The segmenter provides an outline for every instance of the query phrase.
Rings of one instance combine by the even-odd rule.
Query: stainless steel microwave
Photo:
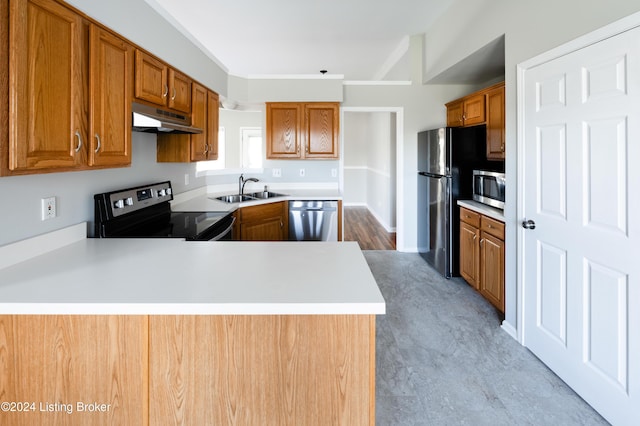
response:
[[[505,174],[503,173],[480,170],[473,170],[473,200],[501,209],[504,209],[505,196]]]

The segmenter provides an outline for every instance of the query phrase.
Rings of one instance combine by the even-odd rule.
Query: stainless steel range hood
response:
[[[170,133],[199,134],[204,130],[191,126],[191,117],[188,115],[174,112],[134,102],[132,105],[133,118],[132,116],[132,130],[137,132],[158,133]]]

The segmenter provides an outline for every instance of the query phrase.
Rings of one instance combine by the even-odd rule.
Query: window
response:
[[[240,127],[241,148],[242,168],[258,169],[262,168],[262,129],[253,127]]]

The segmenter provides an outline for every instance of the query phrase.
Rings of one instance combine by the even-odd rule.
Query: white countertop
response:
[[[290,200],[342,200],[342,195],[338,190],[333,189],[283,188],[275,188],[269,187],[269,191],[275,192],[284,195],[281,197],[277,197],[266,199],[260,199],[238,203],[228,203],[215,199],[217,196],[234,194],[238,192],[237,190],[231,190],[203,193],[187,199],[177,199],[172,202],[171,207],[173,211],[230,211],[242,207],[282,201]],[[247,194],[257,191],[254,187],[253,189],[244,191]]]
[[[357,242],[189,242],[177,239],[81,239],[35,257],[5,266],[0,272],[0,314],[193,314],[210,315],[233,314],[243,315],[278,314],[385,314],[385,302]],[[4,246],[0,250],[10,251],[12,247]]]
[[[457,203],[458,205],[469,209],[502,222],[505,222],[504,211],[473,200],[458,200]]]

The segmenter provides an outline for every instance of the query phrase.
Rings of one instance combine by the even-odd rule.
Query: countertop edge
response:
[[[476,212],[500,221],[504,223],[505,219],[504,212],[499,209],[491,207],[473,200],[458,200],[457,203],[459,206],[467,208]]]
[[[385,302],[380,303],[247,303],[207,304],[171,303],[0,303],[0,315],[384,315],[386,311]]]

